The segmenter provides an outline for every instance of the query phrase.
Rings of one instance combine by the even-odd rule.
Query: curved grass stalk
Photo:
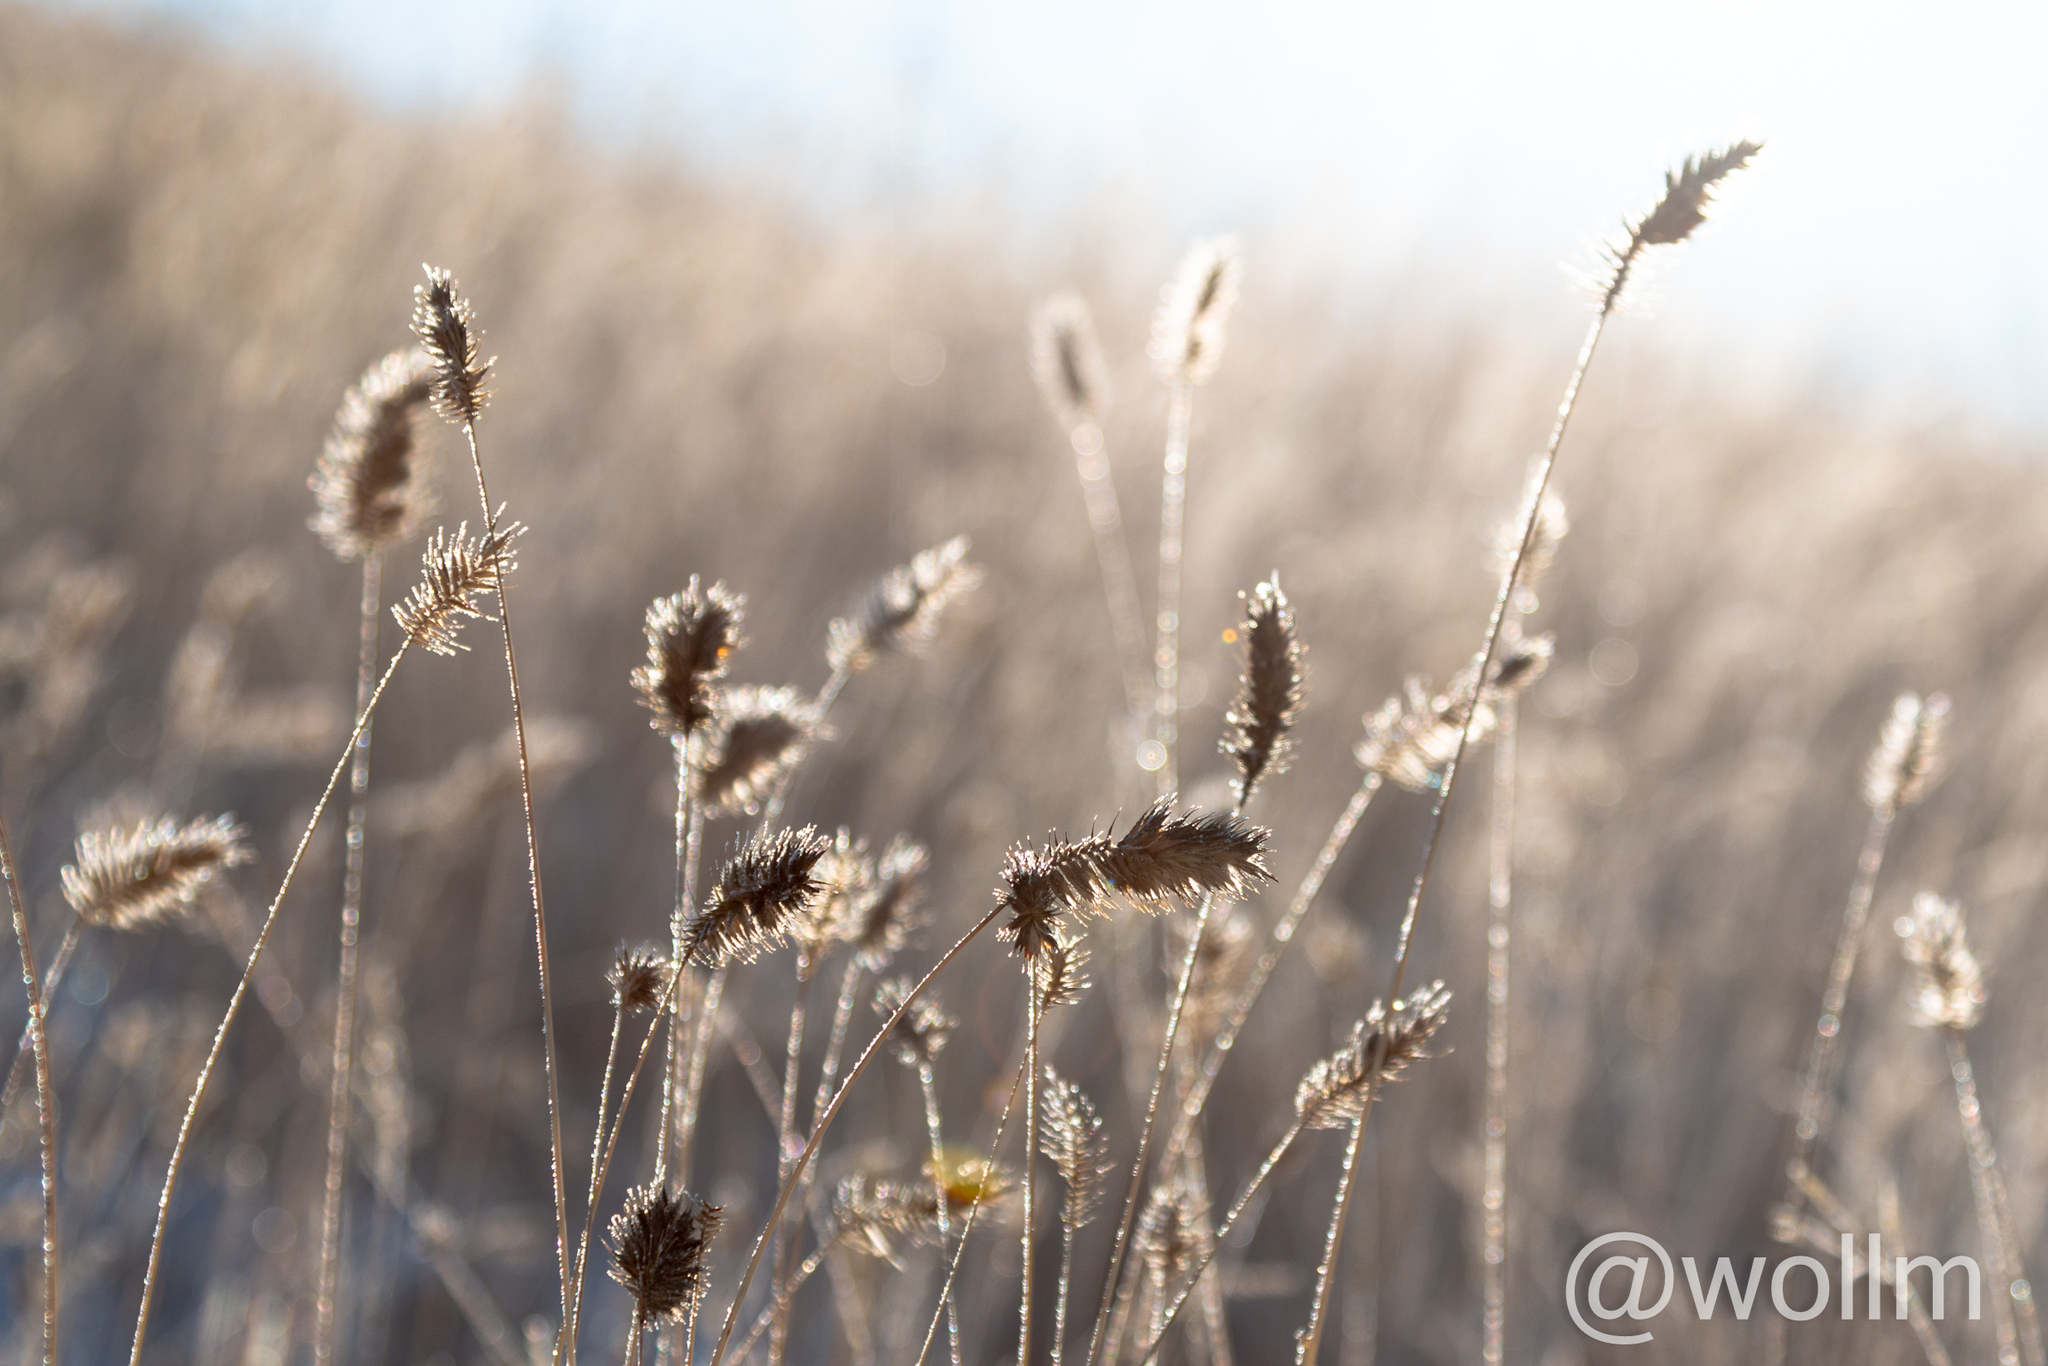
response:
[[[332,1048],[326,1171],[324,1176],[313,1351],[315,1366],[328,1366],[334,1360],[339,1279],[341,1208],[345,1177],[346,1121],[349,1110],[357,997],[358,943],[363,891],[371,730],[365,723],[353,748],[336,982],[336,1014]],[[365,709],[375,685],[380,601],[381,556],[373,551],[363,559],[356,702],[359,714]]]
[[[539,868],[529,754],[507,585],[498,585],[498,619],[501,628],[519,764],[521,796],[527,844],[530,899],[534,909],[538,973],[541,994],[544,1061],[549,1116],[551,1172],[557,1227],[557,1257],[564,1323],[567,1319],[569,1295],[568,1224],[550,959],[543,894]],[[488,535],[497,534],[497,515],[488,493],[473,416],[463,423]]]
[[[344,752],[336,764],[300,838],[215,1035],[191,1095],[171,1152],[147,1260],[129,1366],[141,1366],[142,1353],[163,1245],[169,1209],[203,1095],[217,1065],[229,1031],[252,982],[255,969],[317,825],[335,791],[376,706],[412,643],[409,637],[398,648],[359,715]]]
[[[958,940],[915,985],[866,1046],[842,1084],[799,1155],[789,1177],[779,1183],[780,1188],[766,1225],[757,1237],[744,1272],[736,1288],[713,1353],[711,1366],[722,1362],[746,1292],[766,1250],[772,1230],[781,1219],[795,1187],[795,1181],[813,1157],[825,1133],[843,1105],[853,1085],[872,1062],[895,1027],[934,980],[975,937],[995,921],[1004,909],[1000,902]]]
[[[27,1026],[33,1062],[40,1127],[40,1151],[43,1216],[42,1258],[44,1287],[42,1337],[44,1366],[56,1366],[60,1321],[60,1238],[55,1099],[45,1029],[44,996],[39,986],[24,901],[4,820],[0,820],[0,881],[5,881],[14,931],[19,945],[23,983],[29,1014]]]

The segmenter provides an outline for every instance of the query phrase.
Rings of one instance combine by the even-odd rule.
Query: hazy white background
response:
[[[391,0],[68,0],[75,7],[195,28],[257,56],[285,52],[402,108],[491,108],[541,85],[563,101],[593,137],[678,152],[696,166],[747,176],[830,212],[852,205],[901,215],[992,193],[1027,234],[1074,224],[1076,207],[1108,203],[1178,234],[1237,228],[1252,234],[1252,265],[1355,294],[1418,278],[1451,305],[1555,309],[1564,267],[1589,261],[1591,236],[1654,197],[1658,169],[1688,150],[1745,135],[1769,140],[1766,159],[1729,197],[1710,245],[1666,266],[1650,298],[1670,332],[1762,374],[1819,383],[1874,412],[2048,429],[2048,155],[2048,6],[1823,1],[1545,4],[1506,0],[1401,5],[1048,0],[1008,5],[922,0],[751,0],[728,4],[528,0],[435,4]]]

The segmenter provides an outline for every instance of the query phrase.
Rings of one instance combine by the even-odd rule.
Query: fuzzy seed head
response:
[[[1503,697],[1519,694],[1543,676],[1554,656],[1555,644],[1554,632],[1534,637],[1519,637],[1505,643],[1490,669],[1486,693],[1488,707],[1495,708]]]
[[[1032,960],[1067,943],[1060,920],[1100,913],[1119,901],[1154,914],[1209,893],[1236,899],[1258,882],[1272,880],[1263,858],[1271,833],[1225,813],[1175,813],[1167,797],[1144,812],[1120,838],[1103,832],[1075,842],[1050,835],[1043,850],[1019,843],[1008,854],[997,899],[1012,916],[1000,931],[1020,956]]]
[[[1236,237],[1224,236],[1195,243],[1184,257],[1174,280],[1165,288],[1155,317],[1150,353],[1160,376],[1172,384],[1202,384],[1212,377],[1220,361],[1227,334],[1227,323],[1238,296],[1241,268]]]
[[[1911,916],[1901,917],[1895,925],[1906,961],[1914,969],[1914,981],[1909,996],[1915,1022],[1923,1026],[1967,1030],[1977,1025],[1989,998],[1982,964],[1969,948],[1961,909],[1958,903],[1926,892],[1916,895]]]
[[[1262,775],[1284,773],[1290,745],[1288,737],[1303,701],[1302,648],[1296,636],[1293,614],[1275,575],[1242,597],[1246,608],[1241,630],[1246,652],[1239,690],[1225,717],[1227,728],[1220,749],[1236,763],[1239,775],[1232,785],[1239,808],[1244,808]]]
[[[1085,424],[1099,425],[1107,402],[1107,373],[1088,307],[1076,294],[1062,292],[1046,300],[1033,312],[1029,334],[1031,374],[1059,424],[1071,433]]]
[[[859,921],[851,936],[856,959],[864,970],[878,973],[907,945],[912,933],[923,924],[922,905],[929,862],[925,848],[898,835],[876,861],[872,894],[857,908]]]
[[[1651,211],[1631,228],[1631,238],[1645,245],[1673,244],[1684,240],[1702,223],[1715,186],[1729,174],[1744,167],[1761,149],[1761,143],[1743,140],[1717,152],[1688,157],[1678,170],[1667,172],[1665,194]]]
[[[613,1262],[610,1273],[633,1297],[637,1322],[643,1326],[667,1318],[678,1318],[702,1300],[709,1283],[708,1249],[722,1224],[722,1208],[656,1182],[629,1190],[622,1211],[611,1219],[608,1230]]]
[[[477,607],[477,599],[485,594],[500,594],[504,581],[516,566],[512,543],[526,529],[520,523],[501,523],[498,530],[475,540],[468,539],[465,521],[451,538],[442,527],[430,537],[422,557],[422,579],[404,600],[392,607],[392,613],[410,641],[436,654],[453,655],[468,648],[458,640],[463,619],[497,620]]]
[[[1469,720],[1474,741],[1485,741],[1496,727],[1497,717],[1491,705],[1482,698],[1473,716],[1473,669],[1460,672],[1443,694],[1433,693],[1427,676],[1410,676],[1405,682],[1403,694],[1389,699],[1380,710],[1365,718],[1365,735],[1353,751],[1361,768],[1412,791],[1424,791],[1438,782],[1437,770],[1449,761]]]
[[[633,672],[630,680],[653,715],[651,725],[664,734],[681,741],[716,715],[715,681],[724,675],[730,655],[745,643],[743,633],[745,599],[716,582],[706,590],[693,575],[684,591],[654,601],[646,612],[647,663]]]
[[[913,1068],[933,1060],[945,1046],[958,1022],[948,1015],[934,993],[929,989],[913,1002],[890,1031],[890,1041],[898,1059],[904,1066]],[[916,983],[910,977],[897,977],[882,982],[877,988],[873,1003],[874,1010],[885,1020],[892,1018],[908,998]]]
[[[345,396],[309,484],[315,494],[316,514],[308,524],[342,560],[364,559],[412,535],[432,506],[425,463],[417,458],[418,410],[428,402],[435,366],[423,349],[394,352],[370,367]]]
[[[198,819],[181,828],[168,818],[140,824],[133,830],[90,831],[78,837],[73,860],[59,871],[63,895],[82,922],[93,927],[132,931],[165,923],[190,907],[203,886],[220,873],[254,858],[245,842],[248,831],[228,815]]]
[[[831,849],[831,840],[809,825],[799,830],[784,829],[769,837],[737,838],[715,886],[701,910],[685,924],[682,939],[685,964],[749,962],[786,941],[795,923],[822,889],[814,873],[818,861]]]
[[[643,1013],[655,1009],[665,993],[669,974],[667,958],[654,945],[622,946],[617,951],[613,965],[607,974],[615,1007],[627,1013]]]
[[[1556,492],[1546,492],[1537,508],[1534,532],[1510,601],[1512,606],[1525,615],[1534,612],[1539,605],[1538,592],[1554,563],[1562,542],[1571,529],[1566,502]],[[1513,568],[1520,545],[1529,503],[1526,496],[1517,514],[1497,525],[1486,563],[1487,570],[1494,575],[1503,576]]]
[[[1059,1171],[1067,1189],[1061,1215],[1064,1228],[1070,1233],[1088,1224],[1098,1210],[1105,1178],[1114,1166],[1106,1161],[1108,1146],[1101,1119],[1087,1096],[1076,1084],[1064,1080],[1050,1065],[1044,1068],[1042,1139],[1045,1153]]]
[[[434,366],[433,397],[437,409],[446,420],[460,426],[473,425],[490,397],[486,382],[491,362],[479,360],[480,336],[469,301],[462,295],[451,273],[426,265],[427,284],[415,286],[412,329]]]
[[[859,673],[870,666],[878,654],[894,651],[919,654],[933,641],[946,608],[981,583],[982,570],[966,561],[970,541],[964,535],[917,554],[908,565],[895,567],[876,582],[852,613],[832,621],[828,628],[828,663],[836,672]]]
[[[1864,800],[1875,810],[1897,811],[1920,801],[1939,778],[1942,761],[1942,744],[1950,707],[1947,696],[1938,692],[1923,699],[1912,693],[1900,694],[1865,765]]]
[[[1089,958],[1087,951],[1077,943],[1063,942],[1056,943],[1035,959],[1028,960],[1033,976],[1033,987],[1039,995],[1041,1012],[1076,1003],[1092,983],[1084,973]]]
[[[1404,1002],[1396,999],[1390,1012],[1376,1000],[1366,1018],[1355,1025],[1349,1042],[1334,1055],[1316,1064],[1300,1084],[1296,1098],[1297,1113],[1312,1128],[1344,1128],[1359,1119],[1375,1084],[1395,1080],[1409,1063],[1429,1056],[1423,1048],[1444,1020],[1451,994],[1439,980]]]
[[[1209,1224],[1207,1204],[1187,1176],[1178,1174],[1171,1183],[1155,1187],[1137,1228],[1136,1246],[1155,1285],[1163,1288],[1173,1285],[1184,1273],[1207,1261],[1213,1245],[1213,1231]]]
[[[814,706],[794,688],[745,685],[725,690],[713,700],[713,724],[706,730],[707,740],[694,760],[707,817],[758,813],[761,806],[802,759],[810,742],[828,735]]]

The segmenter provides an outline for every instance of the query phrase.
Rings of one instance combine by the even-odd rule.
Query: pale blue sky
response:
[[[1461,278],[1462,305],[1511,292],[1518,310],[1566,289],[1557,266],[1586,262],[1590,237],[1654,196],[1661,168],[1688,150],[1746,135],[1770,141],[1765,160],[1730,195],[1711,238],[1663,270],[1652,297],[1661,326],[1763,371],[1820,378],[1886,409],[1959,412],[2048,432],[2048,156],[2048,8],[2039,4],[1592,0],[1568,6],[1501,0],[1416,5],[1047,0],[1001,6],[957,0],[755,0],[726,4],[520,0],[441,4],[367,0],[67,0],[98,12],[179,16],[249,52],[291,51],[401,107],[498,105],[545,76],[594,136],[673,145],[693,159],[820,199],[903,205],[992,185],[1045,226],[1102,194],[1156,217],[1164,234],[1241,228],[1291,276],[1374,282],[1416,267]]]

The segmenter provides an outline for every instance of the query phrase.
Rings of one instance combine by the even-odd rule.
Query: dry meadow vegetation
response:
[[[39,1019],[0,1128],[0,1332],[10,1359],[149,1363],[681,1361],[968,1362],[1038,1361],[1275,1361],[1304,1347],[1323,1362],[1608,1360],[1564,1318],[1563,1267],[1591,1235],[1639,1228],[1678,1251],[1743,1259],[1882,1225],[1915,1249],[1978,1252],[1995,1282],[2042,1263],[2048,1001],[2023,986],[2048,959],[2048,687],[2048,481],[2026,444],[1884,427],[1817,398],[1745,394],[1646,317],[1616,311],[1557,460],[1558,511],[1523,499],[1587,310],[1560,290],[1550,331],[1422,309],[1343,316],[1264,266],[1265,241],[1200,244],[1162,305],[1178,252],[1147,238],[1034,255],[970,213],[911,234],[820,219],[635,155],[593,152],[540,107],[500,122],[404,120],[186,44],[0,6],[0,818],[43,1011],[9,981],[0,1031]],[[2042,1358],[2029,1300],[1999,1295],[1981,1325],[1693,1323],[1662,1321],[1656,1360]],[[1615,191],[1621,263],[1679,270],[1741,217],[1693,231],[1712,163]],[[1346,803],[1357,825],[1332,862],[1316,862]],[[1262,952],[1272,983],[1235,1028]]]

